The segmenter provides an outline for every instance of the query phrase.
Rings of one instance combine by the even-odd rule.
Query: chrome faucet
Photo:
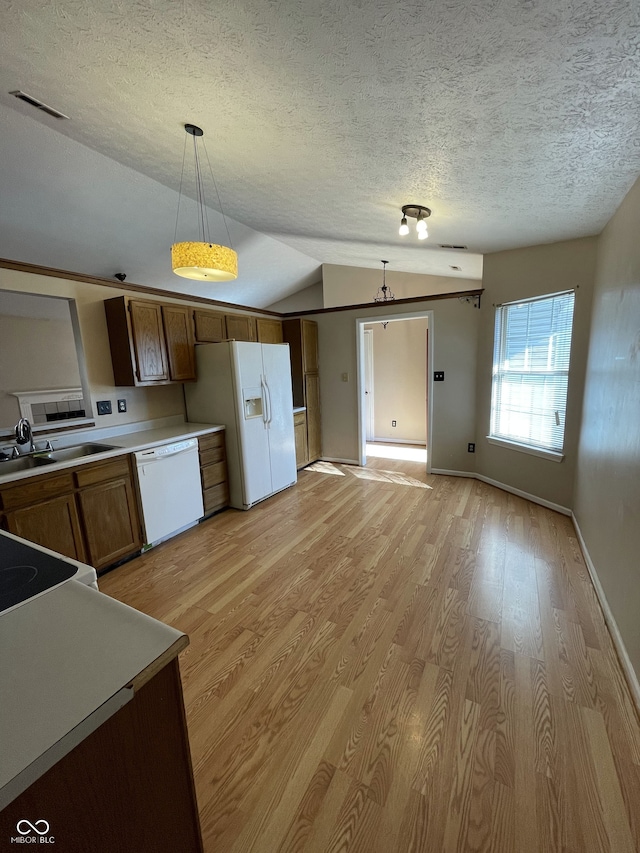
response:
[[[15,438],[17,447],[19,453],[30,453],[35,451],[35,445],[32,436],[32,428],[30,422],[25,417],[20,418],[15,427]],[[21,448],[26,444],[28,444],[28,450],[24,451]]]

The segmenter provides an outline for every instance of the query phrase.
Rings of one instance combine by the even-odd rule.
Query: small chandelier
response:
[[[383,267],[383,281],[382,285],[378,290],[374,300],[376,302],[387,302],[395,300],[396,297],[386,285],[386,265],[388,264],[388,260],[381,260]]]
[[[402,217],[398,235],[403,236],[409,234],[409,226],[407,221],[407,217],[416,218],[416,228],[418,239],[424,240],[428,237],[427,223],[426,220],[431,214],[431,210],[425,206],[413,204],[409,204],[402,207]]]
[[[237,267],[237,253],[231,248],[211,242],[197,139],[203,137],[203,129],[191,124],[184,124],[186,134],[193,137],[195,172],[195,183],[198,211],[199,241],[175,242],[172,246],[172,268],[174,273],[182,277],[198,280],[227,281],[236,279],[238,274]],[[230,244],[231,240],[227,223],[225,218],[206,149],[203,140],[202,144],[209,166],[214,187]],[[177,234],[185,158],[183,154],[183,165],[181,178],[175,239]],[[185,137],[185,155],[187,141]]]

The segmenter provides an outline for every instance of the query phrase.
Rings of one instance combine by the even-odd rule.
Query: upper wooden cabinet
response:
[[[316,322],[302,319],[301,322],[302,347],[303,373],[317,373],[319,369],[318,350],[318,328]]]
[[[282,321],[276,319],[266,318],[257,318],[256,322],[257,336],[257,340],[262,343],[270,343],[277,344],[283,342],[283,334]]]
[[[187,381],[194,380],[196,376],[194,337],[191,309],[185,306],[169,305],[162,305],[162,314],[169,365],[169,374],[172,381]]]
[[[225,315],[219,312],[203,309],[195,309],[194,315],[195,339],[197,343],[218,342],[222,341],[226,339],[226,328]]]
[[[227,339],[243,341],[257,341],[256,324],[256,318],[248,315],[232,314],[225,315],[226,329],[226,335]]]
[[[190,381],[196,378],[193,328],[190,307],[132,299],[122,296],[107,300],[104,304],[108,330],[115,384],[119,386],[166,384],[170,382]]]

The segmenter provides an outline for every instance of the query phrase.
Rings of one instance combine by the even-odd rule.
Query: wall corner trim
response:
[[[575,515],[572,511],[571,517],[581,550],[602,611],[604,616],[605,622],[610,634],[634,702],[636,711],[640,716],[640,684],[637,673],[632,665],[616,622],[607,600],[604,590],[600,582],[596,568],[591,558]]]

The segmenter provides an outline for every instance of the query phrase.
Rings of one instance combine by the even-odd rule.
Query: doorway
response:
[[[415,447],[412,441],[420,442],[416,402],[424,400],[422,431],[426,425],[426,471],[430,473],[432,411],[431,406],[431,371],[433,340],[433,311],[424,311],[367,318],[357,318],[356,323],[359,436],[360,465],[365,466],[367,455],[378,456],[385,454],[389,458],[397,458],[406,452],[424,460],[424,448]],[[412,364],[407,360],[415,349],[417,359],[425,359],[426,363],[420,362],[420,381],[416,386],[416,375],[408,376],[406,387],[409,398],[405,398],[405,409],[399,408],[399,438],[394,438],[393,411],[386,410],[376,419],[375,408],[373,355],[374,347],[374,327],[380,341],[391,343],[392,335],[397,342],[402,323],[409,320],[426,320],[426,326],[405,327],[404,333],[423,334],[427,337],[422,347],[398,349],[398,361],[395,360],[395,348],[391,346],[384,347],[385,358],[381,371],[383,380],[390,388],[397,387],[397,378],[407,377]],[[387,323],[384,333],[394,329],[388,340],[380,337],[383,333],[382,323]],[[402,433],[402,426],[415,436],[413,440]],[[411,422],[411,411],[414,421],[409,426],[405,421]],[[374,438],[377,446],[370,446]]]

